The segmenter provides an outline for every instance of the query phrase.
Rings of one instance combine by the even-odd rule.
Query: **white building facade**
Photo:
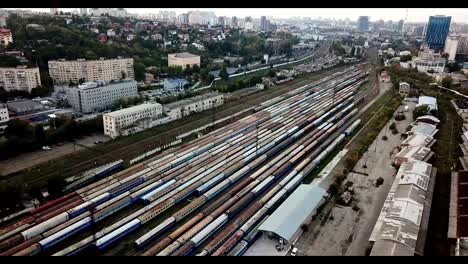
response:
[[[11,67],[0,68],[0,85],[7,91],[17,90],[30,92],[34,88],[41,85],[40,75],[39,68],[28,68],[25,66],[19,66],[15,68]]]
[[[0,106],[0,124],[5,123],[9,121],[9,116],[8,109],[5,107]]]
[[[62,60],[48,61],[49,69],[49,75],[53,78],[55,83],[62,84],[66,84],[71,81],[77,84],[80,79],[84,79],[85,82],[102,80],[104,81],[108,81],[124,79],[129,79],[134,80],[134,70],[133,65],[134,63],[133,58],[119,58],[115,59],[88,60],[82,59],[72,61]]]
[[[91,113],[106,110],[111,108],[113,104],[121,98],[138,96],[137,82],[134,81],[127,80],[122,82],[105,84],[105,82],[91,82],[85,83],[76,87],[66,89],[66,93],[69,104],[73,107],[74,110],[84,113]]]
[[[165,112],[172,120],[176,120],[189,115],[193,113],[199,112],[213,108],[222,105],[224,102],[224,98],[223,94],[217,93],[210,93],[201,95],[175,102],[164,106]]]
[[[120,131],[125,128],[134,124],[140,120],[147,118],[152,119],[160,117],[162,114],[162,105],[157,103],[147,103],[135,106],[105,114],[103,116],[104,134],[110,136],[112,139],[121,135]]]

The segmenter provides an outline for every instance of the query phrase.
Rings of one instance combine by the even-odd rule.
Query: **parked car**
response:
[[[99,144],[103,143],[103,142],[99,140],[100,141],[95,141],[94,144]]]
[[[295,247],[294,247],[290,254],[292,256],[296,256],[297,254],[298,249]]]
[[[48,146],[43,146],[42,149],[45,150],[50,150],[52,149]]]

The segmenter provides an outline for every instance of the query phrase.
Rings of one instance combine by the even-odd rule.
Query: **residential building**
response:
[[[443,49],[448,35],[451,22],[451,16],[443,16],[437,15],[439,16],[430,16],[429,21],[427,27],[425,39],[426,43],[430,46],[431,49],[435,49],[439,50]]]
[[[405,96],[408,96],[410,91],[410,84],[409,84],[405,82],[400,82],[399,85],[399,93]]]
[[[180,78],[176,78],[172,79],[167,78],[165,79],[164,80],[164,89],[166,90],[170,90],[179,89],[184,87],[184,85],[188,83],[185,79]]]
[[[159,118],[162,114],[162,105],[157,103],[147,103],[104,114],[103,116],[104,134],[114,138],[121,135],[121,130],[133,125],[139,121],[146,118],[150,119]]]
[[[0,124],[5,123],[9,121],[9,117],[8,108],[4,107],[5,106],[0,105]]]
[[[164,106],[164,110],[167,116],[169,116],[171,120],[176,120],[189,115],[196,112],[200,112],[206,110],[222,105],[224,102],[224,95],[216,92],[212,92],[214,93],[209,93],[178,101],[165,105]]]
[[[448,60],[452,61],[455,60],[455,57],[457,53],[457,51],[459,40],[460,39],[459,35],[449,35],[446,40],[445,43],[444,49],[444,53],[446,53],[450,56],[448,56]]]
[[[428,105],[430,109],[430,111],[437,111],[438,109],[437,104],[437,100],[435,97],[425,96],[420,96],[418,100],[418,102],[417,106],[426,105]]]
[[[261,23],[260,21],[261,26],[260,27],[261,31],[267,31],[268,23],[267,18],[266,20],[266,16],[261,16]]]
[[[58,8],[50,8],[50,13],[51,15],[55,15],[58,14]]]
[[[4,87],[5,91],[17,90],[30,92],[34,88],[41,85],[40,75],[38,67],[33,68],[29,68],[26,66],[17,66],[16,68],[12,67],[0,67],[0,86]]]
[[[177,19],[180,24],[188,24],[189,22],[189,14],[185,13],[179,15],[178,14]]]
[[[397,29],[399,32],[403,32],[404,30],[404,20],[399,20],[398,24]]]
[[[88,12],[87,8],[80,8],[80,15],[85,16],[89,13]]]
[[[358,30],[363,31],[368,31],[369,29],[369,17],[367,16],[360,16],[358,19],[357,24]]]
[[[102,81],[88,82],[78,86],[79,87],[73,87],[66,89],[66,93],[69,104],[71,104],[74,110],[84,113],[91,113],[110,109],[115,102],[124,97],[138,96],[137,82],[132,80],[124,80],[124,81],[112,83],[107,83]]]
[[[200,11],[196,10],[197,11],[192,11],[188,12],[188,20],[189,24],[202,24],[202,19]]]
[[[200,66],[200,56],[192,54],[185,52],[183,52],[181,53],[168,54],[168,66],[181,66],[184,70],[188,64],[191,68],[195,65]]]
[[[1,28],[0,29],[0,46],[4,46],[4,47],[8,46],[8,44],[13,42],[13,39],[11,31],[9,29]]]
[[[133,58],[128,58],[106,59],[101,58],[100,60],[90,60],[80,59],[71,61],[65,60],[54,60],[48,62],[50,78],[53,78],[54,82],[61,84],[66,84],[70,82],[78,83],[81,78],[86,82],[89,81],[97,81],[99,80],[108,81],[124,79],[129,79],[133,80],[134,78]]]

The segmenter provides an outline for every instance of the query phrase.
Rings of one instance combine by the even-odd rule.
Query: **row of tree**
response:
[[[64,116],[60,116],[55,119],[50,119],[48,125],[49,129],[45,130],[42,124],[32,125],[27,121],[19,119],[11,119],[7,124],[8,126],[5,131],[6,140],[0,143],[0,159],[7,159],[23,153],[41,149],[42,146],[55,144],[66,141],[72,141],[84,134],[89,134],[103,131],[102,115],[99,115],[97,118],[81,122],[78,122],[72,118]]]

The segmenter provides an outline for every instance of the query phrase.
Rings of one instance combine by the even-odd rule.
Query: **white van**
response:
[[[294,247],[290,254],[292,256],[296,256],[297,254],[298,249],[295,247]]]

